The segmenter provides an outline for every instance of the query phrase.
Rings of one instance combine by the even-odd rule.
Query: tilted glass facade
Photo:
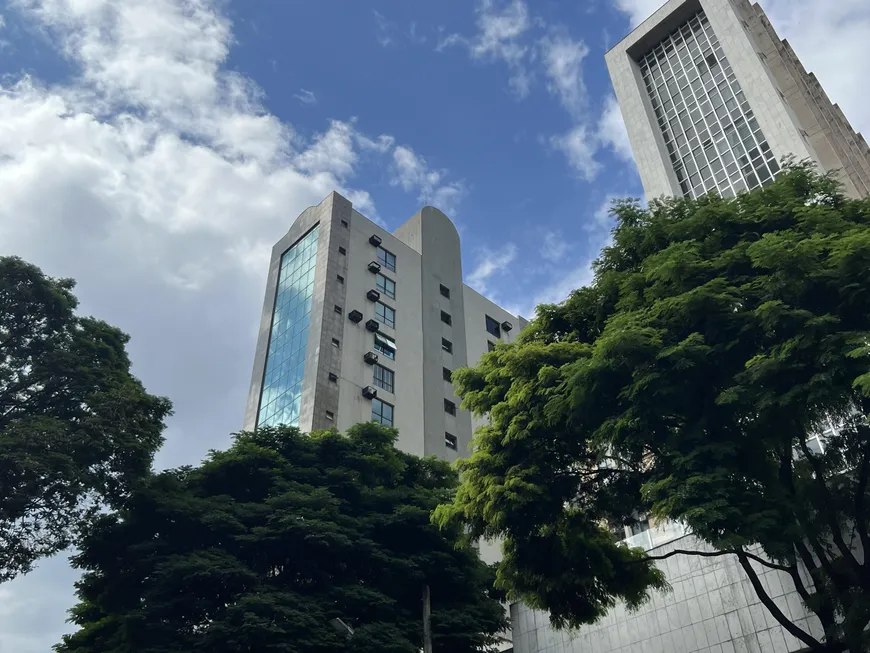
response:
[[[316,226],[282,255],[266,365],[257,423],[258,427],[282,424],[298,426],[306,351],[312,304],[318,236],[318,227]]]
[[[738,192],[770,183],[778,171],[779,167],[712,29],[702,10],[684,24],[638,61],[643,79],[682,191],[686,196],[695,197],[714,190],[726,198]]]

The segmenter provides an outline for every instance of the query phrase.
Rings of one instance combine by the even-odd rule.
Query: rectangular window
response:
[[[381,274],[377,274],[376,283],[377,290],[381,292],[384,295],[395,300],[396,292],[396,285],[394,281]]]
[[[333,347],[338,348],[340,347],[340,342],[338,339],[334,338],[333,337],[332,342]]]
[[[339,275],[337,275],[337,280],[339,284],[344,284],[345,282],[345,280],[343,276]]]
[[[451,342],[449,340],[442,338],[442,350],[448,353],[453,353],[453,346]]]
[[[452,371],[444,366],[443,371],[443,377],[444,381],[451,382],[452,382]]]
[[[343,227],[348,228],[349,226],[347,221],[345,220],[341,220],[341,223]]]
[[[379,246],[377,249],[377,258],[379,263],[388,270],[395,272],[396,270],[396,259],[395,255]]]
[[[341,307],[337,305],[335,305],[334,308],[334,312],[339,315],[341,315],[343,311]]]
[[[377,364],[373,365],[373,381],[375,385],[391,393],[394,393],[394,371]]]
[[[333,412],[329,411],[325,411],[325,415],[328,421],[334,421],[334,419],[335,417]]]
[[[495,350],[496,348],[496,344],[491,341],[488,340],[487,343],[488,351],[491,352]]]
[[[448,325],[452,325],[452,319],[451,315],[444,311],[441,311],[441,321],[446,324]]]
[[[448,399],[444,399],[444,408],[445,412],[451,415],[456,416],[456,404]]]
[[[502,337],[501,336],[500,331],[500,326],[498,322],[493,318],[487,315],[486,318],[486,329],[489,333],[498,338]]]
[[[338,249],[340,254],[345,255],[348,253],[344,247],[339,247]]]
[[[328,377],[330,382],[337,382],[338,380],[338,376],[334,373],[329,373]]]
[[[456,436],[449,433],[445,431],[445,446],[449,449],[456,451],[458,450],[458,440]]]
[[[386,426],[393,426],[394,418],[394,406],[376,398],[372,400],[372,421],[379,423]]]
[[[395,328],[395,311],[394,309],[379,302],[375,303],[375,319],[380,322],[392,328]]]
[[[394,340],[383,334],[375,333],[374,336],[374,350],[392,360],[395,360],[396,350],[396,344]]]
[[[450,289],[444,285],[440,283],[440,294],[446,298],[450,299]]]

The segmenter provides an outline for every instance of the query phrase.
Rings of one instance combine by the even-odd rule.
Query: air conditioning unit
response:
[[[372,365],[378,361],[378,355],[373,352],[367,352],[363,357],[366,364]]]
[[[371,301],[375,302],[379,300],[380,298],[380,292],[374,289],[370,289],[367,293],[367,298]]]
[[[371,261],[368,265],[368,270],[373,273],[378,273],[381,269],[381,265],[376,261]]]
[[[370,331],[375,332],[379,331],[380,327],[380,323],[373,319],[371,319],[366,322],[366,329]]]
[[[511,323],[507,321],[505,321],[501,323],[501,328],[505,331],[509,332],[511,331],[513,327]]]
[[[382,241],[381,237],[375,234],[373,234],[369,239],[369,241],[372,245],[376,247],[381,245]]]
[[[377,390],[372,386],[365,386],[362,391],[362,395],[367,399],[373,399],[377,397]]]
[[[357,323],[361,322],[363,318],[363,313],[358,310],[353,310],[347,315],[352,322]]]

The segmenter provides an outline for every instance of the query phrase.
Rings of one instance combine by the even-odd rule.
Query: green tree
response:
[[[500,587],[534,607],[547,610],[555,626],[589,624],[623,598],[633,605],[664,582],[642,550],[619,548],[609,529],[639,510],[682,522],[723,555],[736,555],[765,606],[787,630],[814,651],[868,651],[866,629],[870,616],[870,570],[861,551],[870,549],[868,522],[870,343],[870,200],[847,200],[833,178],[817,176],[808,164],[791,164],[773,185],[734,198],[666,199],[643,208],[636,202],[616,203],[612,245],[604,249],[594,267],[594,280],[559,305],[542,306],[515,346],[500,346],[476,367],[453,373],[465,406],[492,419],[476,433],[473,456],[460,463],[464,481],[453,502],[437,509],[436,520],[442,524],[465,523],[473,536],[503,537],[505,556],[499,570]],[[804,601],[819,616],[827,637],[821,643],[787,620],[763,589],[746,548],[758,543],[767,555],[767,564],[790,574]],[[813,449],[811,438],[830,418],[843,425],[821,454]],[[813,581],[804,583],[797,570],[806,566]]]
[[[30,570],[36,560],[66,548],[75,540],[77,527],[97,513],[101,505],[119,505],[137,479],[149,473],[153,455],[162,442],[163,420],[171,411],[169,400],[149,395],[131,372],[125,348],[129,336],[102,321],[75,315],[76,303],[73,280],[48,278],[38,268],[15,257],[0,257],[0,582]]]
[[[422,594],[425,584],[431,586],[434,651],[444,653],[466,653],[491,650],[507,620],[492,587],[495,572],[481,562],[472,546],[458,546],[465,537],[460,527],[441,531],[429,521],[433,507],[451,497],[458,478],[445,462],[406,455],[395,449],[396,431],[373,423],[355,426],[345,436],[333,431],[305,435],[289,426],[239,434],[227,452],[213,452],[202,466],[164,472],[143,486],[120,513],[105,516],[85,541],[73,564],[86,572],[78,586],[79,603],[71,620],[81,628],[55,649],[61,653],[175,653],[179,651],[324,653],[347,651],[358,653],[418,653],[422,640]],[[356,633],[347,641],[329,625],[333,618],[343,619]]]

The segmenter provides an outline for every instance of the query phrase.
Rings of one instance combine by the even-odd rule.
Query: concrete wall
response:
[[[669,593],[657,593],[635,613],[629,613],[621,603],[598,623],[572,632],[552,630],[545,615],[518,604],[511,607],[515,653],[723,653],[792,653],[804,649],[804,645],[785,631],[763,606],[734,555],[707,558],[678,555],[658,563],[674,590]],[[778,606],[792,621],[818,638],[823,636],[820,623],[803,605],[789,575],[753,563],[765,588]],[[686,536],[651,550],[650,554],[659,555],[675,549],[710,551],[710,547],[691,536]]]

